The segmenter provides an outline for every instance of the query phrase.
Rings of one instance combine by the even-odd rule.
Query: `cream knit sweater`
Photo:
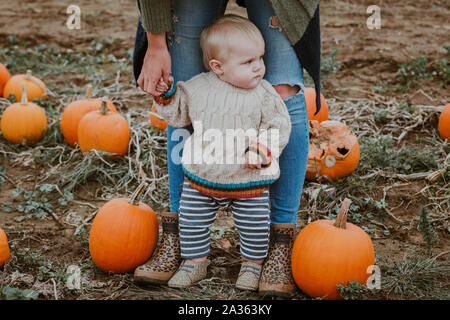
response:
[[[192,185],[204,193],[217,196],[230,197],[246,197],[257,196],[270,184],[277,180],[280,174],[277,159],[288,142],[291,129],[290,119],[287,108],[281,97],[265,79],[255,89],[241,89],[221,80],[212,72],[205,72],[200,74],[185,82],[178,82],[175,93],[165,102],[155,98],[157,112],[171,125],[180,128],[192,124],[195,132],[185,140],[181,162],[184,170],[185,176]],[[257,142],[270,151],[271,161],[268,167],[260,169],[252,169],[246,168],[244,160],[247,147],[254,146]]]

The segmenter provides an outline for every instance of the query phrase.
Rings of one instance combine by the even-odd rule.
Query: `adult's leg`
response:
[[[279,158],[280,172],[280,178],[270,186],[271,222],[271,239],[268,256],[264,264],[259,289],[261,294],[280,295],[287,295],[295,290],[295,284],[292,277],[290,265],[291,252],[296,228],[298,210],[305,177],[309,143],[308,123],[306,105],[304,97],[302,68],[294,50],[280,28],[278,21],[268,0],[247,0],[246,3],[249,17],[258,27],[264,36],[266,44],[265,62],[266,66],[266,72],[265,79],[271,83],[284,100],[290,115],[292,127],[289,141]]]
[[[209,24],[214,18],[223,14],[226,8],[227,0],[175,0],[173,3],[173,31],[168,37],[168,43],[172,61],[172,74],[177,81],[186,81],[198,74],[206,71],[203,63],[200,45],[200,35],[205,26]],[[170,202],[171,212],[179,212],[180,195],[184,179],[183,169],[180,162],[182,154],[182,145],[194,130],[191,125],[181,129],[175,128],[169,125],[167,129],[167,142],[169,182]]]
[[[260,29],[265,39],[266,45],[265,59],[266,69],[265,79],[271,83],[283,97],[290,115],[292,126],[290,140],[280,156],[280,178],[270,186],[271,212],[271,223],[289,223],[296,224],[298,211],[306,170],[307,157],[309,148],[309,138],[306,105],[304,97],[302,69],[294,50],[283,33],[279,26],[274,26],[276,20],[272,9],[268,0],[247,0],[246,3],[249,17]]]
[[[173,32],[167,37],[172,61],[172,74],[177,81],[186,81],[198,74],[205,71],[199,41],[201,32],[208,23],[225,11],[227,0],[173,0]],[[184,178],[183,170],[181,165],[182,149],[184,143],[193,131],[192,125],[184,128],[175,128],[169,125],[167,129],[167,146],[170,200],[170,213],[177,232],[169,236],[163,226],[163,240],[152,256],[146,263],[136,268],[134,275],[135,282],[167,283],[177,269],[181,261],[179,236],[178,231],[178,216],[181,194]],[[172,226],[166,230],[173,230]]]

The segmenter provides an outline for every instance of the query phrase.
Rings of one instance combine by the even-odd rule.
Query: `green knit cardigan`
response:
[[[296,44],[302,37],[309,23],[312,18],[319,3],[319,0],[270,0],[273,9],[279,21],[283,31],[292,46]],[[142,24],[145,30],[154,33],[168,32],[172,30],[172,24],[171,9],[172,1],[168,0],[137,0],[137,5],[141,14]]]

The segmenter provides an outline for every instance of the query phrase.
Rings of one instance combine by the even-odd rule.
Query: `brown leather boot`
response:
[[[259,286],[259,294],[266,296],[273,296],[288,297],[295,292],[296,288],[291,269],[291,259],[292,249],[296,234],[296,226],[293,224],[285,224],[277,223],[271,225],[270,241],[268,255],[263,265]]]
[[[178,214],[166,212],[167,213],[161,213],[162,225],[163,230],[161,243],[148,261],[144,264],[136,268],[134,274],[134,281],[139,283],[154,284],[166,284],[168,281],[178,269],[181,262],[181,255],[178,226]]]

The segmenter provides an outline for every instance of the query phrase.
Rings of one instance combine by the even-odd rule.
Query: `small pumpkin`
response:
[[[92,86],[88,86],[86,94],[86,99],[76,100],[67,105],[62,114],[61,119],[61,129],[64,137],[68,144],[74,147],[78,141],[78,126],[81,119],[88,113],[95,110],[100,110],[102,103],[102,99],[92,99]],[[106,101],[108,109],[114,112],[117,111],[113,103],[109,100]]]
[[[42,108],[32,102],[28,102],[25,88],[25,84],[22,84],[23,93],[21,95],[22,100],[7,107],[3,113],[0,121],[0,125],[3,136],[9,141],[15,144],[25,144],[38,142],[47,132],[47,124],[48,124],[46,115]]]
[[[366,273],[369,266],[374,265],[375,259],[375,253],[372,241],[369,235],[360,227],[347,222],[347,214],[352,200],[345,198],[335,221],[323,219],[312,222],[302,229],[294,242],[291,260],[292,274],[296,284],[301,290],[310,296],[316,298],[321,297],[327,299],[342,299],[336,290],[339,284],[347,285],[349,281],[357,281],[361,284],[365,283],[371,274]]]
[[[2,267],[6,261],[10,258],[10,251],[6,234],[3,229],[0,228],[0,267]]]
[[[122,273],[131,271],[149,259],[155,248],[157,243],[159,230],[157,217],[152,208],[138,200],[140,196],[145,189],[146,184],[141,184],[136,190],[130,199],[124,198],[119,198],[108,201],[99,211],[93,221],[90,232],[89,245],[90,254],[95,264],[102,270],[117,273]]]
[[[328,120],[319,123],[316,119],[309,122],[309,130],[310,134],[309,149],[306,176],[307,180],[312,180],[320,176],[325,176],[331,180],[344,177],[352,173],[358,165],[360,157],[360,148],[358,140],[353,131],[344,124],[338,121]]]
[[[151,109],[151,113],[149,117],[151,126],[154,127],[158,128],[159,130],[163,130],[167,129],[168,124],[167,121],[160,117],[156,109],[156,107],[154,103],[153,102]]]
[[[443,140],[448,139],[450,140],[450,102],[444,109],[441,113],[440,118],[439,116],[438,130],[440,135]]]
[[[6,67],[2,64],[0,62],[0,96],[4,95],[3,94],[3,90],[5,85],[11,77],[9,72]]]
[[[120,156],[127,154],[130,137],[130,130],[127,120],[117,112],[110,111],[107,106],[107,102],[103,100],[101,104],[100,110],[96,110],[89,112],[80,120],[77,131],[78,139],[78,143],[82,152],[84,154],[93,149],[99,150],[115,154]]]
[[[46,100],[47,96],[47,88],[43,81],[36,77],[32,75],[31,70],[27,70],[26,74],[21,74],[12,76],[5,85],[3,93],[3,97],[6,98],[11,94],[15,96],[16,101],[22,101],[22,84],[25,84],[28,101],[38,98],[39,99]]]
[[[321,108],[318,114],[314,115],[316,111],[316,93],[315,88],[309,87],[305,87],[304,89],[304,93],[306,104],[308,116],[308,120],[316,120],[320,122],[324,121],[329,119],[329,110],[325,99],[322,93],[320,94]]]

